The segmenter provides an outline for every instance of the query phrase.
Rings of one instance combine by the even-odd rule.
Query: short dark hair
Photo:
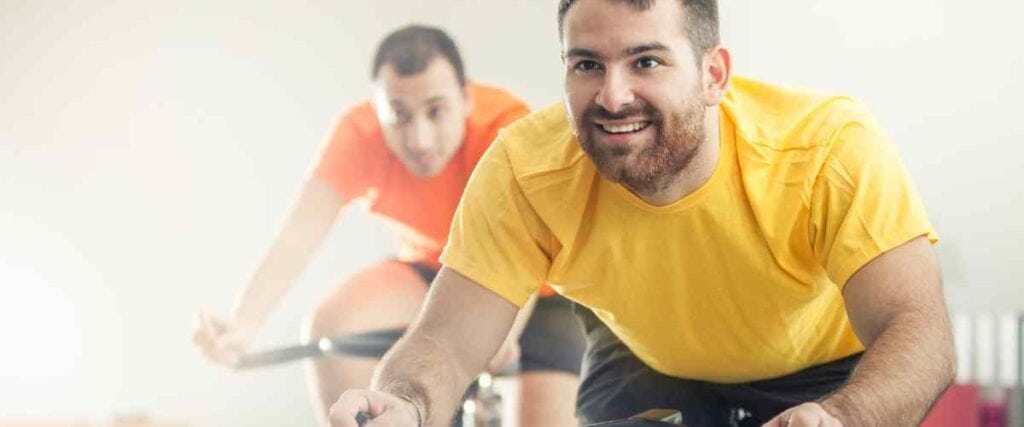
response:
[[[414,75],[424,71],[431,61],[438,56],[445,58],[453,67],[460,85],[464,86],[466,82],[464,66],[460,55],[454,41],[442,30],[437,28],[419,25],[410,25],[394,31],[386,36],[381,42],[377,49],[372,66],[371,78],[376,78],[381,68],[386,64],[390,64],[399,75],[406,76]]]
[[[685,12],[687,34],[692,44],[696,54],[702,54],[720,43],[719,18],[717,0],[679,0]],[[559,0],[558,23],[559,36],[562,37],[564,18],[568,11],[578,0]],[[644,10],[653,6],[655,0],[617,0],[627,2],[639,10]]]

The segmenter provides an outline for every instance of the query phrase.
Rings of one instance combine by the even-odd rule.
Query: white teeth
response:
[[[637,122],[624,125],[615,126],[605,125],[601,125],[603,130],[609,133],[625,133],[638,131],[646,127],[647,123],[645,122]]]

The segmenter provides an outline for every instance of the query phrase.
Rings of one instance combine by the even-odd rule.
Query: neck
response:
[[[717,166],[721,150],[720,143],[720,114],[718,108],[709,108],[704,118],[706,133],[705,139],[698,147],[690,164],[671,179],[664,187],[652,194],[636,194],[645,202],[654,206],[665,206],[673,203],[693,193],[710,180]]]

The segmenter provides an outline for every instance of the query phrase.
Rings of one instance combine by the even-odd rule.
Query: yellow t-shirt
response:
[[[532,114],[505,129],[477,165],[456,214],[441,262],[520,306],[541,283],[550,283],[557,292],[591,309],[645,363],[660,372],[677,377],[722,382],[743,382],[780,376],[863,351],[845,312],[841,291],[848,278],[871,259],[920,235],[937,241],[923,207],[897,152],[864,107],[849,98],[817,95],[736,76],[720,108],[720,160],[711,178],[698,190],[667,207],[650,206],[622,186],[601,177],[574,137],[561,103]]]

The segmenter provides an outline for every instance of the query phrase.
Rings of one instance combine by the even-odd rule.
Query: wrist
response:
[[[423,412],[418,404],[411,398],[407,396],[400,394],[393,394],[398,398],[408,403],[412,408],[416,422],[416,427],[423,427],[424,423]]]
[[[845,425],[848,421],[845,408],[848,406],[845,398],[842,394],[837,392],[815,402],[820,405],[825,412]]]

